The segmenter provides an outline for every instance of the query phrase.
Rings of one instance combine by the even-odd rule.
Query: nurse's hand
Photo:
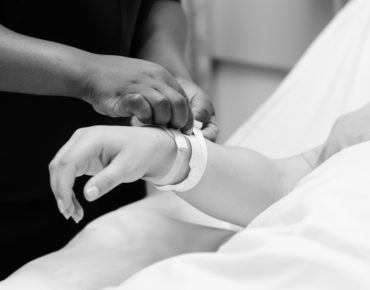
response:
[[[56,199],[60,211],[67,219],[71,217],[77,222],[83,218],[83,210],[75,197],[73,186],[76,178],[83,175],[90,175],[94,176],[84,186],[84,195],[87,200],[92,201],[97,199],[111,190],[119,184],[132,182],[142,178],[154,181],[163,177],[170,169],[176,157],[176,146],[174,141],[164,130],[156,128],[140,128],[117,126],[96,126],[77,130],[70,139],[59,151],[49,165],[51,187]]]
[[[321,159],[325,160],[336,153],[347,147],[370,140],[370,104],[369,104],[359,109],[349,113],[339,118],[335,123],[325,143],[324,149],[321,154]]]
[[[112,117],[125,117],[136,116],[139,120],[145,124],[168,125],[176,129],[181,129],[185,132],[193,127],[193,116],[189,101],[183,89],[167,70],[161,66],[150,62],[138,59],[118,56],[93,55],[87,65],[86,72],[82,80],[85,88],[82,98],[93,106],[96,111],[104,115]]]
[[[184,90],[190,102],[190,105],[193,111],[194,119],[202,123],[203,125],[202,132],[204,137],[211,141],[216,141],[219,131],[215,118],[215,111],[212,103],[209,98],[202,89],[198,87],[195,83],[187,79],[181,78],[177,78],[177,80]]]

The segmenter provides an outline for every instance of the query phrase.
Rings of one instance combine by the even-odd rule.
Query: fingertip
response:
[[[65,199],[63,199],[63,196],[60,196],[56,195],[56,200],[58,209],[61,214],[68,220],[71,216],[74,210],[74,206],[73,206],[72,202],[70,203]]]
[[[152,109],[150,105],[143,95],[139,94],[135,94],[131,99],[128,105],[127,111],[133,116],[136,116],[140,121],[141,122],[145,124],[149,124],[152,122],[153,114]]]
[[[151,115],[150,117],[144,116],[146,117],[137,117],[138,120],[143,124],[148,125],[152,124],[152,119]]]
[[[191,115],[191,118],[188,118],[188,120],[186,124],[186,125],[180,130],[184,133],[188,135],[190,135],[192,133],[194,125],[194,120]]]
[[[72,218],[77,225],[81,220],[81,218],[75,213],[73,213],[72,216]]]
[[[217,139],[217,133],[212,132],[205,130],[207,131],[202,131],[202,133],[205,139],[210,140],[208,141],[215,142]]]
[[[188,119],[187,126],[190,130],[191,129],[194,127],[194,116],[191,106],[190,108],[190,104],[188,101]]]
[[[71,218],[75,210],[74,206],[73,205],[72,203],[66,210],[62,213],[65,218],[65,219],[69,220],[67,219]]]
[[[83,219],[84,213],[83,209],[81,205],[77,199],[75,195],[73,195],[72,198],[73,204],[75,209],[72,215],[73,220],[77,223],[78,223]]]
[[[86,199],[87,200],[91,202],[94,201],[100,197],[100,191],[98,187],[94,185],[86,187],[84,194]]]
[[[62,200],[63,199],[57,198],[57,205],[59,211],[61,211],[59,212],[63,214],[66,210],[66,209]]]

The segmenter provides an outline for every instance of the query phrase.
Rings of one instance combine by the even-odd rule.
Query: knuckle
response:
[[[169,100],[163,97],[159,97],[155,102],[155,107],[157,107],[157,108],[162,110],[166,110],[170,108],[170,104]]]
[[[180,97],[178,98],[177,98],[173,104],[174,108],[177,109],[185,110],[187,107],[187,103],[185,99],[186,98]]]
[[[78,129],[75,131],[76,136],[77,135],[79,135],[83,133],[88,129],[84,127],[82,127]]]
[[[56,167],[63,168],[67,166],[68,166],[69,162],[70,163],[68,159],[64,157],[62,157],[57,163]]]
[[[53,160],[48,164],[48,167],[49,171],[53,171],[56,167],[56,162],[57,161]]]
[[[130,76],[128,83],[131,85],[135,85],[141,83],[144,77],[144,74],[140,72],[141,73],[137,72]]]
[[[154,72],[160,73],[164,72],[164,68],[160,65],[155,63],[152,63],[151,66],[151,71]]]
[[[109,188],[113,187],[114,183],[114,182],[113,178],[110,177],[106,175],[102,175],[100,178],[99,182],[102,187],[105,188]]]
[[[92,105],[94,109],[97,113],[102,114],[100,115],[110,116],[109,110],[110,112],[109,108],[106,108],[106,106],[99,103],[100,104],[94,104]]]
[[[152,77],[156,78],[158,77],[163,78],[167,77],[167,71],[161,66],[157,64],[153,64],[150,69],[149,71],[149,75]]]
[[[141,105],[143,101],[143,97],[139,94],[136,94],[131,97],[130,98],[128,102],[128,105],[132,107],[136,108]]]
[[[72,138],[75,138],[81,136],[85,134],[87,130],[88,129],[84,127],[80,127],[82,128],[79,128],[76,130],[75,131],[72,135]]]
[[[211,117],[211,115],[208,110],[204,108],[201,108],[196,111],[195,116],[196,120],[197,120],[204,123],[209,121]]]
[[[62,168],[63,168],[69,164],[70,163],[66,160],[67,159],[63,157],[58,160],[53,160],[49,163],[48,168],[50,172],[54,172],[59,169]]]
[[[140,85],[140,86],[148,84],[148,83],[151,79],[152,78],[152,74],[149,72],[143,72],[135,76],[134,81],[133,79],[132,84],[137,86]]]

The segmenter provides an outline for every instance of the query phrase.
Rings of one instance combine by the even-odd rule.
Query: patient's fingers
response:
[[[82,206],[81,206],[76,197],[74,193],[72,196],[72,200],[74,205],[75,210],[73,214],[72,213],[72,217],[76,223],[78,223],[83,219],[84,213]]]
[[[69,164],[64,164],[56,163],[50,166],[50,177],[52,190],[56,198],[59,210],[65,217],[67,219],[71,217],[75,210],[74,204],[72,198],[74,194],[73,189],[75,178],[75,171],[73,165]]]
[[[53,159],[50,164],[54,163],[52,162],[56,162],[67,152],[73,145],[86,131],[86,129],[84,128],[79,128],[81,129],[77,129],[70,138],[59,150]]]
[[[57,201],[59,209],[63,215],[67,218],[72,216],[74,220],[79,220],[82,218],[83,214],[82,208],[77,201],[74,194],[73,189],[76,177],[83,175],[89,170],[89,166],[90,160],[94,160],[99,154],[100,147],[95,138],[89,138],[89,136],[84,136],[84,138],[71,138],[49,165],[51,187]]]
[[[114,161],[105,168],[90,179],[85,186],[84,192],[85,198],[89,201],[93,201],[99,198],[103,195],[107,193],[121,183],[122,177],[123,171],[122,173],[121,167],[117,160],[112,160]]]
[[[75,210],[75,206],[73,203],[60,198],[59,190],[59,186],[57,170],[59,168],[55,165],[59,164],[59,161],[64,154],[69,150],[78,139],[84,133],[85,129],[81,128],[81,129],[76,130],[69,140],[65,144],[57,153],[49,165],[50,183],[53,192],[56,198],[57,204],[59,211],[63,214],[66,219],[69,219],[73,214]]]
[[[118,185],[122,183],[129,183],[137,180],[143,177],[143,176],[147,170],[147,162],[144,163],[140,160],[147,159],[141,155],[141,158],[134,156],[130,150],[122,150],[118,155],[114,157],[109,165],[99,172],[88,181],[85,186],[84,191],[85,196],[88,201],[93,201],[99,198],[110,191]]]

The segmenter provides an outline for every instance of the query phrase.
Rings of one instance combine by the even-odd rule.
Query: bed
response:
[[[108,214],[90,224],[62,250],[40,258],[26,265],[0,284],[0,289],[116,289],[234,289],[370,289],[370,201],[368,176],[370,172],[370,143],[364,143],[349,148],[331,158],[308,176],[285,198],[267,209],[244,229],[209,217],[193,208],[169,192],[156,194],[142,201]],[[248,147],[274,158],[289,156],[319,145],[325,140],[334,122],[340,116],[370,102],[370,2],[366,0],[353,0],[344,8],[315,41],[278,89],[248,122],[242,125],[228,141],[228,145]]]

